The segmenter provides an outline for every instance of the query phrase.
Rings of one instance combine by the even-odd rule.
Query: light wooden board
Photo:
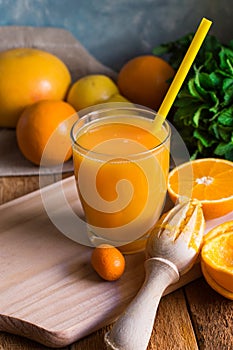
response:
[[[105,282],[95,273],[90,264],[91,248],[78,244],[64,236],[52,223],[46,213],[41,197],[41,191],[53,198],[54,208],[59,208],[60,213],[63,209],[57,199],[62,188],[68,201],[74,210],[81,211],[75,185],[74,176],[65,180],[29,194],[0,206],[0,329],[30,338],[50,347],[61,347],[69,344],[113,321],[123,310],[134,296],[144,280],[143,253],[126,256],[126,271],[119,281],[111,282]],[[201,275],[199,264],[198,264],[176,284],[169,287],[165,294],[171,292],[195,279]],[[207,230],[219,223],[233,218],[232,213],[223,218],[207,223]]]

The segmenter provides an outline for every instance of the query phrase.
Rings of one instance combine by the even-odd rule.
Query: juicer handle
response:
[[[110,331],[105,336],[105,341],[109,349],[118,350],[146,350],[152,331],[157,310],[160,300],[164,291],[169,285],[178,281],[179,279],[179,273],[175,265],[168,260],[161,258],[152,258],[145,261],[146,277],[144,283],[136,296],[129,305],[121,316],[117,320]]]

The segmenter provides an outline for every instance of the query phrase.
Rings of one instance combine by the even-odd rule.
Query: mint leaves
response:
[[[173,118],[173,123],[183,138],[191,155],[191,159],[207,157],[221,157],[233,161],[233,40],[227,45],[223,45],[213,36],[208,34],[192,66],[174,103],[175,111]],[[156,56],[167,55],[169,63],[177,70],[193,38],[193,34],[189,34],[184,37],[176,41],[159,46],[152,51]]]

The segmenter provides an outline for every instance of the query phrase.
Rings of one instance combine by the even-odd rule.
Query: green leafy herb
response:
[[[174,125],[180,133],[189,150],[192,159],[213,156],[224,158],[233,161],[233,40],[227,45],[221,44],[213,35],[207,35],[203,44],[190,70],[174,103],[175,111],[172,120]],[[153,54],[159,56],[165,56],[173,68],[177,70],[193,38],[193,34],[191,33],[175,41],[161,45],[153,49]]]

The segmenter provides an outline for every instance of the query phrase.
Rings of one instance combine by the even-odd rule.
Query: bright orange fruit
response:
[[[49,166],[60,164],[67,160],[71,157],[72,153],[70,135],[70,131],[73,123],[77,120],[78,116],[74,108],[66,102],[59,100],[44,100],[35,103],[25,108],[18,121],[16,129],[16,135],[19,148],[24,156],[30,161],[35,164]]]
[[[196,198],[201,202],[204,214],[206,220],[213,219],[225,215],[233,210],[233,162],[222,159],[208,158],[202,158],[204,159],[199,159],[182,164],[175,168],[169,173],[168,182],[168,192],[173,202],[175,202],[182,197]]]
[[[118,76],[118,86],[121,93],[124,96],[130,101],[134,103],[144,105],[157,111],[169,87],[169,79],[173,78],[175,71],[166,61],[158,57],[151,55],[142,55],[129,60],[121,69]]]
[[[233,221],[229,221],[221,225],[219,225],[208,233],[205,237],[201,252],[201,265],[204,277],[211,287],[221,294],[228,298],[233,300]]]
[[[48,52],[32,48],[16,48],[0,52],[0,122],[0,126],[5,127],[16,127],[17,120],[25,107],[40,100],[49,99],[64,99],[65,97],[71,82],[71,75],[66,65],[56,56]]]
[[[95,271],[104,279],[108,281],[113,281],[119,279],[123,273],[125,268],[125,259],[121,252],[116,248],[112,246],[103,244],[98,247],[94,248],[91,259],[91,263]]]

